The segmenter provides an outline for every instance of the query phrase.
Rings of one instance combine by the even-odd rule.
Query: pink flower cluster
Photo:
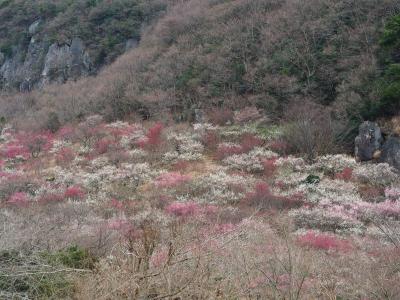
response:
[[[71,163],[75,158],[75,154],[73,150],[71,148],[67,147],[62,147],[64,148],[60,149],[56,155],[56,160],[58,164],[63,165]]]
[[[43,195],[42,195],[37,199],[38,203],[43,204],[58,203],[63,201],[64,199],[65,201],[65,197],[63,194],[55,193],[47,193]]]
[[[237,227],[237,226],[231,223],[226,223],[222,224],[219,224],[215,225],[214,231],[219,234],[226,234],[234,231]]]
[[[16,192],[10,196],[7,202],[9,204],[21,207],[26,206],[29,204],[29,199],[26,193],[22,192]]]
[[[64,194],[65,197],[70,199],[77,200],[83,199],[85,197],[85,193],[83,189],[81,187],[77,186],[72,186],[67,188]]]
[[[190,216],[197,217],[203,216],[201,217],[209,217],[214,215],[219,211],[218,207],[211,205],[200,206],[200,205],[194,202],[174,202],[170,204],[165,208],[165,209],[168,214],[174,215],[178,217],[186,217]]]
[[[118,210],[122,210],[124,209],[124,205],[123,202],[116,199],[111,199],[110,201],[110,205],[111,207],[116,209]]]
[[[243,150],[241,146],[240,145],[230,144],[220,144],[217,149],[216,154],[216,158],[219,160],[221,160],[229,156],[231,156],[237,154],[242,154],[243,152]]]
[[[263,161],[264,171],[265,176],[268,178],[272,177],[275,173],[277,169],[276,162],[277,159],[275,158],[271,159],[268,159]]]
[[[44,131],[46,132],[34,133],[29,133],[25,134],[18,138],[26,145],[26,147],[31,151],[32,155],[35,152],[39,152],[43,150],[47,150],[46,151],[50,149],[53,143],[54,135],[49,131]]]
[[[5,146],[2,152],[2,154],[5,158],[9,159],[13,159],[17,157],[17,156],[21,156],[25,158],[28,158],[29,156],[29,152],[27,148],[17,143],[9,143],[9,144]]]
[[[353,245],[348,241],[343,239],[339,239],[333,235],[317,233],[313,231],[308,231],[307,233],[298,237],[297,241],[301,246],[308,247],[320,250],[327,250],[342,251],[346,252],[351,250]]]
[[[251,134],[247,134],[249,133],[245,134],[241,137],[241,144],[242,152],[245,153],[246,153],[257,147],[261,146],[263,144],[263,140]]]
[[[386,188],[385,191],[385,195],[388,200],[396,201],[400,201],[400,188]]]
[[[371,205],[371,209],[372,208],[380,215],[384,217],[392,218],[396,219],[400,219],[400,202],[396,201],[386,200],[386,201],[379,203]]]
[[[183,175],[178,172],[170,172],[162,174],[155,179],[155,185],[158,187],[165,188],[169,188],[176,187],[182,184],[189,182],[191,179],[191,177],[187,175]]]
[[[200,207],[197,203],[193,202],[189,202],[183,203],[179,202],[175,202],[167,206],[165,210],[170,214],[174,215],[178,217],[185,217],[198,215],[201,211]]]
[[[112,126],[110,125],[106,126],[106,131],[107,129],[108,133],[115,137],[118,137],[127,136],[138,130],[138,128],[136,124],[130,125],[124,122],[123,126]]]
[[[216,152],[216,158],[220,160],[221,160],[229,156],[242,154],[247,153],[254,149],[254,148],[262,145],[263,144],[263,140],[251,134],[246,133],[248,134],[244,134],[241,138],[240,144],[232,144],[224,143],[219,145]]]
[[[269,144],[269,149],[270,149],[275,152],[282,153],[286,153],[288,151],[289,147],[288,143],[279,140],[275,140]]]
[[[103,138],[97,141],[95,145],[95,153],[99,155],[107,153],[112,147],[116,145],[115,141],[113,139],[109,138],[105,137],[107,138]]]
[[[131,241],[139,239],[142,235],[142,230],[135,228],[128,220],[124,219],[113,219],[115,220],[110,220],[107,225],[107,228],[111,230],[115,230],[116,231],[126,239]]]
[[[114,220],[110,220],[108,223],[108,229],[115,230],[121,231],[119,230],[125,231],[131,229],[132,225],[126,220],[122,219],[116,219]]]
[[[201,139],[203,144],[207,149],[211,150],[215,150],[217,146],[220,142],[220,136],[214,131],[207,131],[202,137]]]
[[[74,136],[76,134],[75,132],[75,128],[74,128],[71,126],[65,126],[61,128],[60,128],[58,132],[57,133],[58,137],[65,140],[71,140]]]
[[[151,258],[151,265],[156,268],[158,268],[164,265],[168,260],[168,250],[166,249],[161,249],[153,254]]]

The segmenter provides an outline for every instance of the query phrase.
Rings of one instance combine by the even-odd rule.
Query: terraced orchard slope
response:
[[[112,1],[100,0],[54,1],[0,0],[0,89],[15,89],[24,91],[53,82],[62,83],[69,79],[76,79],[80,76],[94,74],[98,68],[111,62],[128,48],[137,46],[141,37],[141,29],[144,24],[149,22],[165,9],[164,1],[120,0]]]
[[[152,299],[174,298],[191,299],[397,299],[400,294],[399,281],[400,245],[400,176],[386,164],[356,163],[354,158],[344,155],[319,156],[312,165],[299,157],[285,155],[285,145],[280,142],[280,129],[267,127],[257,122],[250,122],[237,126],[215,126],[207,123],[166,126],[160,123],[104,122],[100,116],[91,116],[80,123],[67,125],[55,133],[15,131],[7,125],[0,137],[0,237],[0,295],[5,298]]]

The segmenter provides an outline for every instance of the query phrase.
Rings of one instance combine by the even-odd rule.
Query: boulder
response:
[[[366,121],[361,124],[359,128],[359,134],[355,140],[355,154],[356,160],[361,161],[368,161],[373,159],[376,157],[376,153],[381,149],[383,139],[380,127],[374,122]]]
[[[400,138],[396,137],[391,137],[387,139],[387,140],[384,144],[382,150],[381,161],[387,163],[392,166],[396,168],[398,170],[400,170]]]
[[[139,40],[134,38],[130,38],[132,39],[128,39],[125,44],[125,52],[129,51],[129,50],[137,48],[139,44]]]
[[[194,118],[196,123],[204,123],[206,120],[205,114],[204,110],[200,109],[194,109]]]

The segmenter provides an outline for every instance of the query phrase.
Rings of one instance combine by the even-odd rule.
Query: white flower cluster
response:
[[[232,169],[235,169],[243,171],[252,172],[260,172],[264,170],[264,167],[262,163],[262,159],[271,159],[279,157],[277,154],[271,151],[261,147],[257,147],[248,153],[240,154],[236,154],[229,156],[223,160],[223,164],[227,166]],[[239,146],[235,144],[224,143],[223,145],[226,147],[233,146]]]
[[[331,173],[337,173],[342,171],[346,168],[349,168],[354,169],[357,165],[357,164],[354,158],[350,156],[338,154],[339,155],[327,155],[318,157],[316,163],[310,166],[309,167],[310,171],[316,170],[325,171]]]
[[[283,183],[283,185],[289,188],[294,189],[288,192],[292,194],[296,192],[302,192],[305,190],[307,190],[308,186],[303,184],[309,175],[308,173],[296,172],[291,172],[289,173],[282,170],[279,175],[276,179],[276,181]]]
[[[145,137],[145,133],[142,127],[137,127],[137,129],[128,135],[123,136],[120,141],[120,145],[126,149],[129,149],[133,147],[135,143],[136,142],[144,138]]]
[[[376,185],[381,185],[383,186],[392,184],[400,181],[400,177],[389,164],[385,163],[378,164],[360,164],[354,169],[353,174],[358,181],[362,183]]]
[[[151,169],[148,163],[139,163],[137,164],[121,164],[120,169],[113,165],[106,164],[101,167],[97,165],[86,170],[79,168],[71,170],[64,169],[58,166],[47,170],[48,173],[55,178],[55,183],[68,186],[69,185],[79,185],[81,186],[90,192],[97,192],[103,190],[108,190],[108,186],[112,183],[124,180],[128,182],[133,187],[135,187],[142,183],[150,180],[159,174],[162,171],[155,171]]]
[[[90,146],[86,145],[81,145],[78,150],[77,153],[80,155],[84,155],[89,154],[92,150],[92,148]]]
[[[311,209],[302,209],[292,210],[289,214],[294,220],[296,227],[301,228],[314,229],[318,229],[322,231],[331,231],[339,233],[352,233],[361,234],[365,229],[363,223],[352,217],[342,212],[319,207]]]
[[[128,122],[124,122],[119,120],[117,121],[116,121],[112,123],[107,124],[105,127],[106,128],[111,128],[122,129],[129,128],[131,126]]]
[[[129,151],[128,150],[128,154],[131,159],[136,160],[140,160],[146,158],[148,155],[149,154],[145,151],[141,149],[134,149]]]
[[[200,193],[199,200],[205,203],[214,203],[218,204],[223,203],[234,203],[240,201],[253,183],[254,179],[249,176],[245,178],[245,177],[237,175],[228,175],[225,171],[221,169],[213,173],[205,175],[197,180],[193,184],[193,190],[196,194]]]
[[[98,169],[102,168],[108,165],[109,163],[109,159],[105,156],[99,156],[91,161],[91,163],[90,163],[93,168]]]
[[[223,160],[223,164],[227,165],[230,168],[248,172],[259,172],[263,171],[264,168],[259,158],[258,157],[254,157],[249,153],[247,154],[243,154],[233,155],[228,157]]]
[[[72,145],[69,141],[65,140],[54,140],[52,144],[52,147],[49,152],[53,154],[57,153],[62,149],[65,147],[70,147]]]
[[[164,154],[163,157],[164,162],[168,163],[172,163],[178,161],[196,161],[201,159],[202,157],[203,156],[199,153],[183,153],[181,154],[175,151],[171,151]]]
[[[259,147],[255,147],[249,154],[251,157],[263,159],[271,159],[278,158],[279,156],[278,154],[272,151],[265,148]]]
[[[6,125],[2,130],[0,136],[0,142],[7,142],[5,143],[12,141],[14,138],[14,134],[13,136],[14,131],[12,127],[10,125]]]
[[[215,126],[209,123],[195,123],[194,125],[193,123],[193,128],[195,132],[195,133],[199,134],[203,134],[207,131],[214,131],[219,130],[219,127],[217,126]]]
[[[233,127],[224,128],[224,129],[220,131],[221,136],[225,138],[233,139],[237,138],[241,136],[245,133],[256,134],[256,133],[255,129],[247,126],[239,126],[241,127],[235,126],[231,126]]]
[[[174,162],[179,160],[188,161],[195,161],[201,159],[204,150],[204,146],[197,140],[199,136],[188,133],[186,134],[177,134],[173,133],[168,136],[168,140],[177,146],[176,147],[175,151],[171,151],[164,154],[163,159],[166,162]]]
[[[297,172],[304,170],[306,166],[306,164],[303,158],[299,158],[291,156],[287,156],[289,157],[281,157],[276,160],[275,165],[280,168],[288,171]]]
[[[356,186],[352,183],[324,178],[319,184],[306,184],[304,183],[299,185],[296,190],[298,192],[302,192],[306,197],[308,202],[313,203],[320,203],[322,202],[326,204],[328,203],[333,204],[347,204],[356,202],[361,201],[361,197],[358,193]]]
[[[136,164],[123,164],[120,166],[128,172],[127,177],[134,179],[136,181],[144,182],[152,179],[164,171],[162,170],[153,170],[148,163],[140,163]]]

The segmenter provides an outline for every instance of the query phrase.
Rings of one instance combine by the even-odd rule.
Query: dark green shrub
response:
[[[46,126],[48,130],[49,130],[53,133],[57,132],[60,128],[61,127],[61,123],[57,114],[58,113],[52,112],[50,113],[49,113],[47,122],[47,126]]]
[[[315,185],[319,184],[321,180],[320,177],[312,174],[308,176],[304,181],[304,183],[308,184],[312,184]]]
[[[400,15],[398,15],[389,20],[390,21],[386,24],[381,40],[381,45],[387,48],[399,47],[400,45]]]
[[[95,263],[95,259],[88,251],[77,246],[72,246],[68,248],[54,253],[48,254],[44,254],[44,258],[45,257],[52,263],[57,264],[61,264],[67,267],[77,269],[92,269]]]

